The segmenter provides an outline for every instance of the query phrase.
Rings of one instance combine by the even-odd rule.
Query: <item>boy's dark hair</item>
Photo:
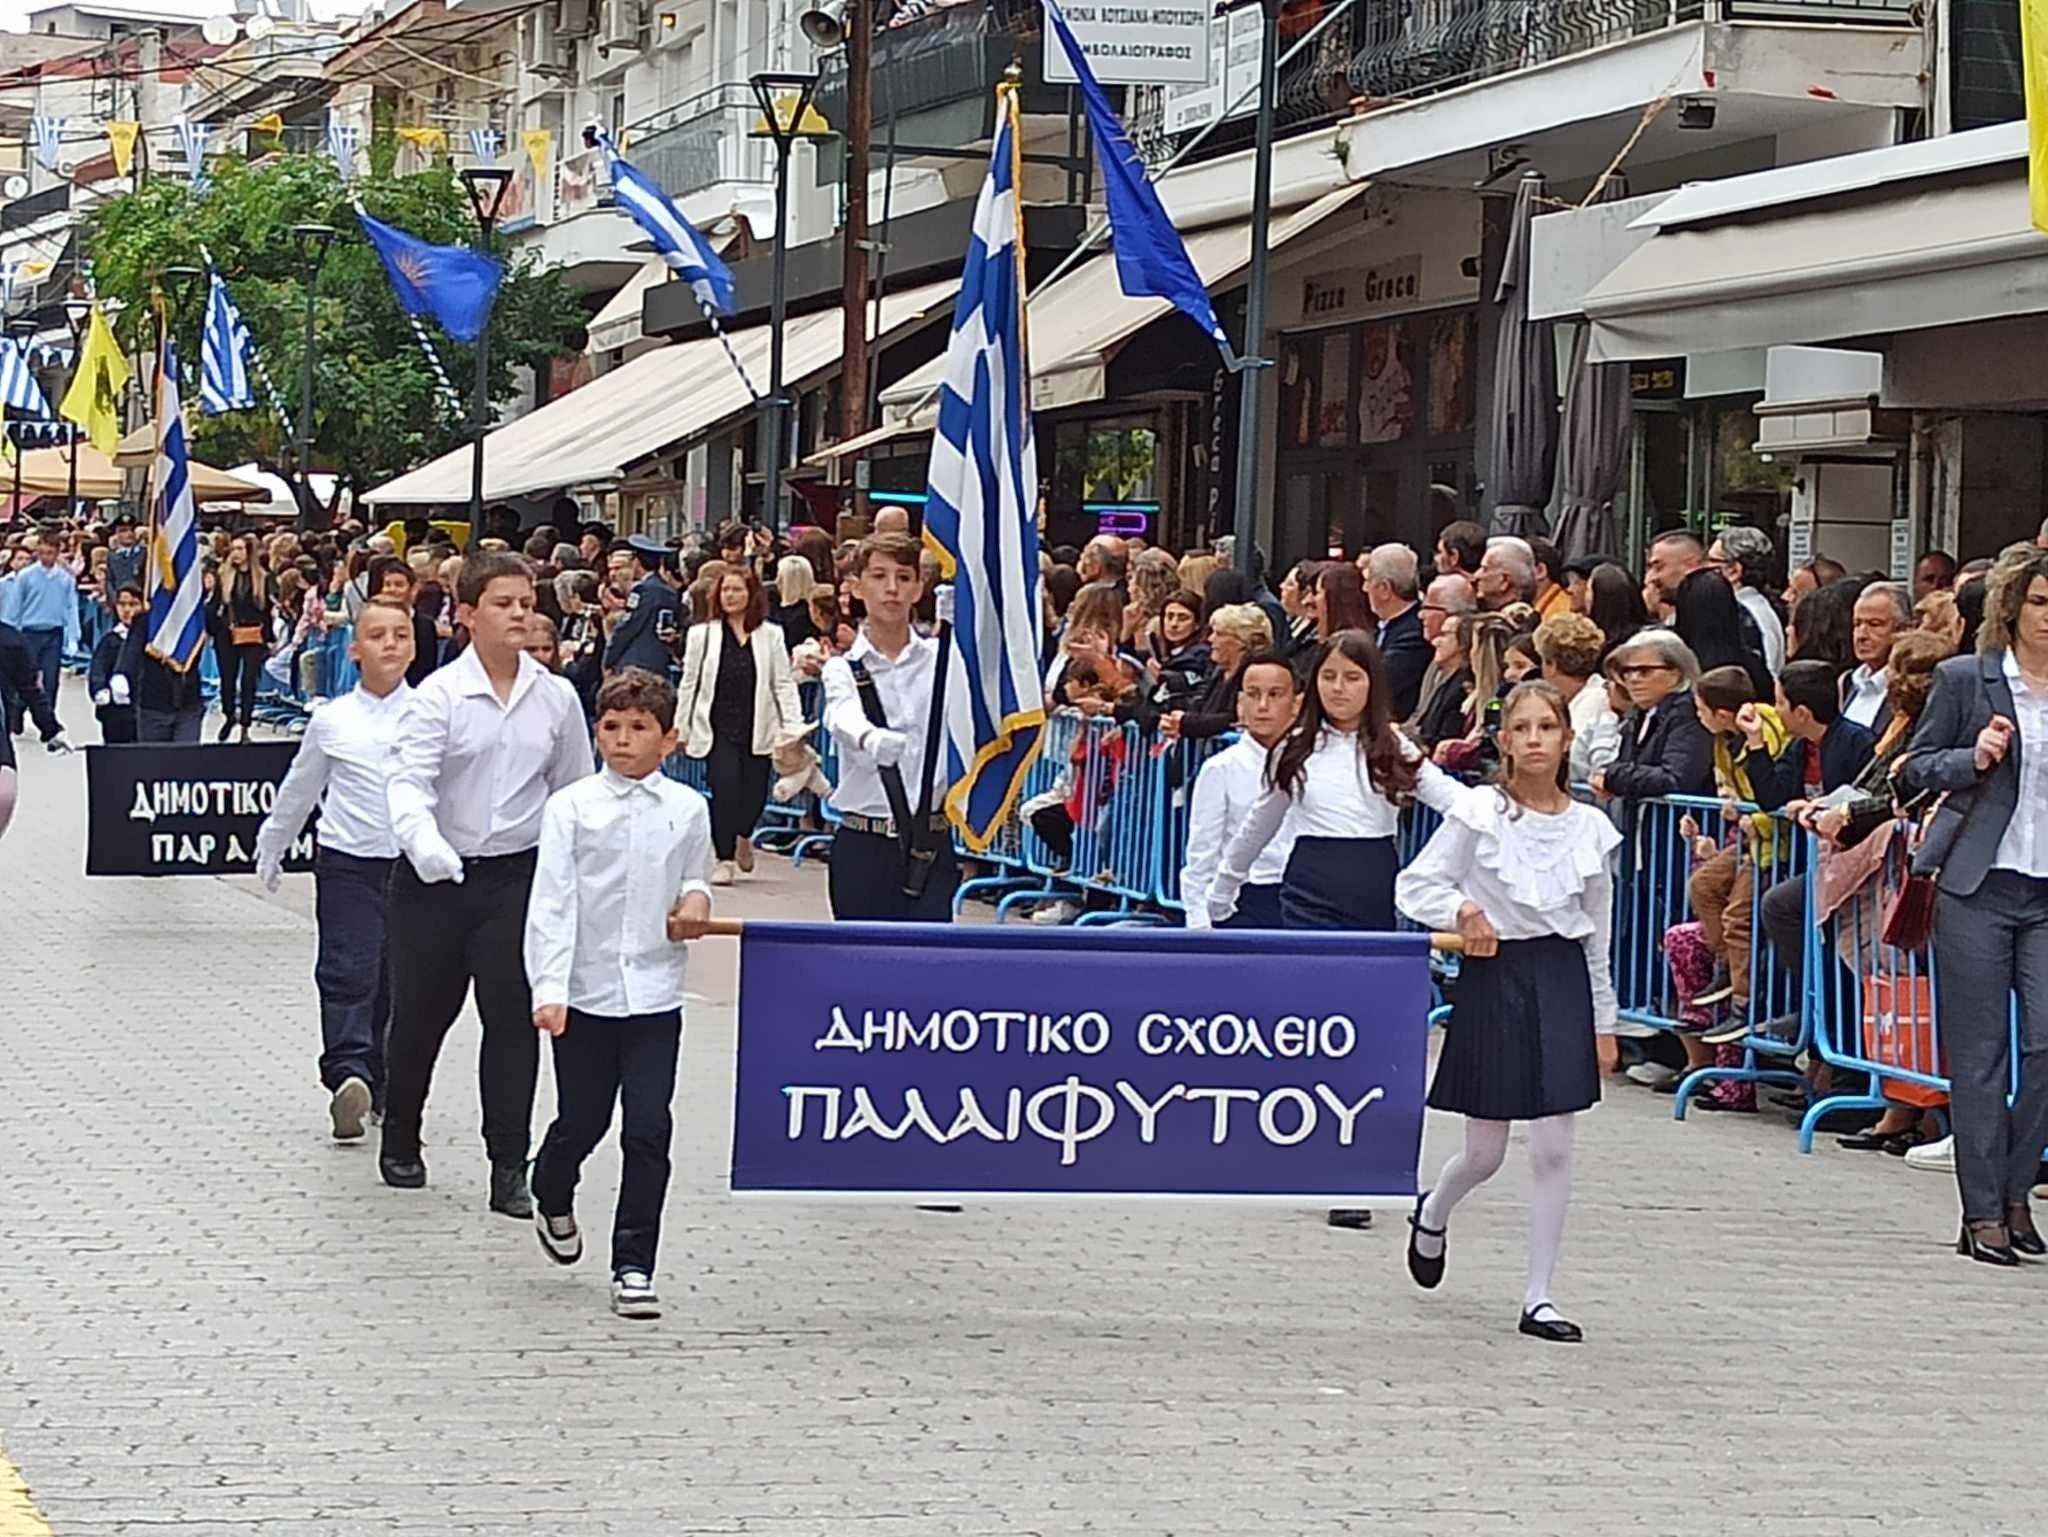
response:
[[[1696,687],[1697,696],[1712,710],[1737,711],[1742,705],[1756,703],[1755,687],[1746,669],[1738,664],[1711,669],[1701,676]]]
[[[116,597],[127,596],[134,597],[139,604],[146,601],[142,588],[137,583],[124,583],[117,591]]]
[[[856,552],[853,569],[856,575],[863,574],[874,559],[885,559],[921,572],[922,545],[911,534],[890,532],[870,535],[862,540]]]
[[[1832,725],[1839,716],[1839,696],[1836,670],[1827,663],[1815,659],[1787,663],[1780,676],[1779,683],[1789,706],[1806,708],[1822,726]]]
[[[1082,687],[1101,688],[1105,686],[1105,682],[1093,658],[1080,657],[1070,659],[1061,676],[1061,683],[1064,688]]]
[[[532,568],[524,558],[508,551],[480,552],[465,556],[456,578],[456,598],[459,605],[473,606],[480,602],[491,581],[502,578],[516,578],[533,585]]]
[[[417,577],[409,564],[401,557],[394,555],[380,555],[373,558],[366,571],[366,586],[369,594],[374,595],[382,591],[386,576],[395,570],[404,576],[408,591],[417,586]]]
[[[1288,678],[1296,695],[1300,694],[1304,686],[1303,677],[1288,658],[1270,647],[1252,652],[1247,656],[1239,670],[1240,682],[1245,678],[1253,667],[1268,666],[1280,669]]]
[[[668,681],[645,669],[627,666],[604,681],[597,694],[596,713],[598,720],[611,711],[644,711],[653,717],[664,733],[674,728],[677,706],[676,692]]]

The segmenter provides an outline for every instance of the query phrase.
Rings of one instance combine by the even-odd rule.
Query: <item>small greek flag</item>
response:
[[[251,383],[254,341],[218,272],[210,272],[210,291],[202,335],[200,396],[203,413],[213,415],[252,408],[256,403]]]
[[[472,128],[469,132],[469,141],[472,153],[476,160],[483,163],[495,162],[503,152],[504,135],[494,127]]]
[[[345,123],[335,114],[330,113],[326,133],[326,148],[346,181],[354,176],[355,159],[361,136],[360,129],[354,125]]]
[[[1036,462],[1022,308],[1024,277],[1018,196],[1020,123],[1016,88],[1006,85],[998,89],[998,120],[989,173],[979,196],[947,353],[929,466],[924,535],[954,588],[953,634],[960,663],[948,670],[944,713],[951,777],[946,812],[971,850],[984,851],[1002,826],[1040,747],[1046,719],[1039,662],[1040,613]]]
[[[57,170],[61,154],[62,138],[66,118],[54,115],[36,115],[31,118],[31,137],[36,157],[46,169]]]
[[[600,130],[596,136],[607,158],[612,176],[615,205],[627,212],[646,233],[671,270],[692,287],[700,304],[710,313],[731,314],[735,307],[735,286],[730,270],[705,238],[680,212],[658,183],[622,158],[611,136]]]
[[[31,369],[24,344],[18,341],[9,341],[0,345],[0,402],[13,411],[40,418],[48,418],[51,414],[49,405]]]
[[[205,161],[212,131],[209,125],[180,118],[176,125],[177,137],[186,161],[192,187],[195,193],[203,190],[206,183]]]
[[[151,483],[157,489],[150,515],[148,554],[145,564],[148,619],[146,650],[176,671],[186,671],[196,662],[205,637],[196,511],[190,482],[188,453],[180,407],[175,346],[167,340],[162,350],[158,388],[157,453]]]

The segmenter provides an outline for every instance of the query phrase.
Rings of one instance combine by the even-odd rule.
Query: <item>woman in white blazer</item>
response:
[[[685,642],[681,698],[687,756],[708,761],[715,863],[712,884],[731,885],[735,869],[750,873],[755,863],[749,835],[765,808],[771,777],[771,753],[804,723],[787,644],[779,627],[766,621],[770,603],[751,567],[733,567],[724,572],[714,594],[714,618],[690,627]]]

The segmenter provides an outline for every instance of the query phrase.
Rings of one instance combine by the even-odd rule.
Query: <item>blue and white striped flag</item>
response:
[[[330,112],[326,134],[326,145],[328,152],[337,165],[344,180],[352,179],[355,171],[355,159],[361,136],[360,130],[357,126],[343,122],[336,114]]]
[[[203,413],[213,415],[252,408],[257,404],[250,379],[254,341],[218,272],[209,272],[210,292],[202,335],[200,396]]]
[[[498,160],[503,151],[504,137],[499,130],[489,127],[469,129],[469,140],[473,156],[478,162],[491,163]]]
[[[30,367],[25,347],[20,341],[9,341],[0,345],[0,401],[15,412],[47,419],[51,414],[50,407]]]
[[[1002,826],[1040,747],[1046,719],[1039,663],[1041,613],[1037,511],[1038,484],[1023,317],[1024,273],[1019,200],[1019,127],[1016,89],[1005,84],[998,92],[998,121],[989,172],[979,197],[947,354],[929,466],[924,535],[953,586],[953,636],[960,660],[947,674],[945,708],[951,777],[946,812],[971,850],[984,851]]]
[[[191,184],[195,193],[203,190],[206,184],[205,160],[212,132],[210,125],[180,118],[176,125],[177,136],[186,161]]]
[[[622,158],[610,134],[599,131],[596,136],[606,155],[612,174],[615,205],[627,212],[646,233],[671,270],[692,287],[701,305],[710,313],[731,314],[736,306],[733,274],[702,234],[686,220],[657,182]]]
[[[196,510],[190,482],[189,463],[179,397],[175,346],[167,340],[162,351],[158,389],[157,453],[151,480],[155,495],[151,508],[148,551],[145,567],[148,610],[147,652],[178,672],[186,671],[196,662],[205,636]]]
[[[31,137],[36,157],[46,169],[57,170],[61,156],[62,136],[66,121],[63,116],[38,114],[31,117]]]

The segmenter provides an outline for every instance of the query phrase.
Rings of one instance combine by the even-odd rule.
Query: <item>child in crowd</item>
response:
[[[704,935],[710,916],[711,828],[704,799],[661,773],[661,764],[677,748],[676,694],[668,682],[642,669],[624,668],[599,690],[596,735],[604,770],[558,790],[547,800],[524,937],[525,966],[531,981],[534,1025],[552,1038],[559,1109],[531,1171],[534,1220],[541,1248],[563,1266],[579,1260],[583,1242],[572,1204],[581,1169],[620,1109],[623,1168],[612,1239],[611,1307],[622,1318],[653,1318],[661,1309],[651,1280],[670,1172],[671,1115],[683,1023],[685,941]]]
[[[414,631],[408,607],[392,598],[371,597],[358,614],[349,650],[361,673],[354,690],[316,708],[256,840],[256,875],[276,892],[287,853],[316,806],[321,809],[314,866],[317,937],[315,980],[320,1000],[323,1047],[318,1071],[330,1095],[331,1131],[336,1141],[353,1142],[364,1135],[367,1114],[383,1104],[385,1076],[384,1045],[390,1011],[390,989],[386,947],[385,894],[399,851],[386,800],[402,713],[412,694],[404,676],[413,659]]]
[[[1125,761],[1125,739],[1120,729],[1097,729],[1084,721],[1076,736],[1067,765],[1052,790],[1031,798],[1021,809],[1024,817],[1052,851],[1056,864],[1063,868],[1071,863],[1077,828],[1093,827],[1106,810],[1118,782]],[[1102,676],[1112,665],[1077,656],[1070,661],[1064,678],[1069,705],[1090,720],[1111,715],[1116,705],[1115,685]],[[1047,922],[1066,920],[1048,917]]]
[[[98,639],[88,666],[88,688],[102,732],[102,742],[111,745],[135,743],[138,732],[136,710],[126,679],[118,676],[117,667],[131,627],[143,612],[144,597],[138,585],[124,585],[114,596],[115,625]]]
[[[559,632],[556,623],[543,614],[536,613],[529,618],[527,637],[523,645],[524,652],[550,671],[559,675],[563,670],[560,660]]]
[[[1209,894],[1221,853],[1260,797],[1269,754],[1292,725],[1302,705],[1301,681],[1288,659],[1275,651],[1253,653],[1242,667],[1237,713],[1242,732],[1235,742],[1203,763],[1196,777],[1190,805],[1188,836],[1181,878],[1181,896],[1190,929],[1210,928]],[[1237,928],[1282,928],[1280,907],[1282,883],[1293,842],[1284,829],[1255,859],[1246,883],[1239,889],[1235,913],[1223,926]]]
[[[1445,1165],[1434,1188],[1417,1199],[1407,1257],[1410,1275],[1424,1289],[1439,1286],[1445,1269],[1448,1219],[1458,1202],[1499,1171],[1513,1121],[1527,1121],[1532,1179],[1527,1283],[1519,1332],[1552,1342],[1578,1342],[1583,1333],[1552,1306],[1550,1286],[1560,1251],[1570,1193],[1573,1116],[1600,1099],[1595,1034],[1614,1028],[1617,1005],[1610,972],[1611,856],[1621,837],[1605,814],[1569,795],[1569,707],[1554,687],[1534,680],[1516,687],[1507,699],[1500,736],[1501,768],[1495,785],[1453,789],[1442,825],[1397,880],[1397,900],[1405,915],[1427,928],[1458,931],[1465,941],[1456,1002],[1429,1096],[1430,1106],[1465,1116],[1465,1148]]]

